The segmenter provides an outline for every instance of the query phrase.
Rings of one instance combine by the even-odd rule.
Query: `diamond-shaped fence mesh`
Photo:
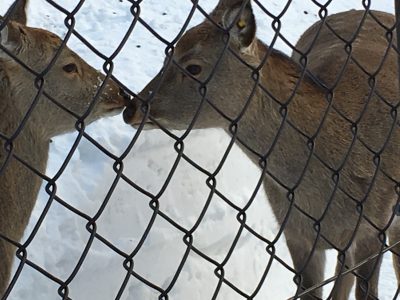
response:
[[[46,4],[63,14],[66,33],[60,41],[54,34],[24,26],[24,0],[16,0],[1,20],[0,70],[2,94],[0,100],[0,291],[3,299],[13,299],[13,293],[26,272],[40,274],[41,280],[51,282],[55,287],[52,299],[75,299],[71,286],[85,289],[86,281],[79,278],[86,267],[92,267],[92,280],[97,277],[95,265],[118,267],[122,275],[111,292],[114,299],[175,299],[174,292],[185,285],[195,299],[276,299],[280,297],[265,290],[272,284],[290,279],[292,286],[282,287],[290,299],[345,299],[355,295],[356,299],[399,299],[400,284],[383,272],[378,276],[384,257],[393,256],[393,273],[400,277],[400,146],[398,49],[396,29],[400,24],[393,10],[391,14],[373,10],[374,1],[354,1],[359,9],[337,14],[332,12],[333,1],[303,1],[313,8],[316,23],[305,32],[297,43],[285,34],[284,26],[297,26],[282,21],[295,4],[288,0],[278,8],[274,1],[220,0],[212,12],[205,8],[202,1],[188,0],[183,4],[190,7],[184,23],[173,38],[165,38],[146,17],[145,1],[124,1],[131,22],[121,30],[119,43],[112,53],[103,53],[75,26],[85,0],[67,8],[55,1],[47,0]],[[58,191],[75,188],[60,182],[82,143],[112,163],[113,178],[104,189],[104,197],[95,200],[95,210],[79,209]],[[30,249],[54,206],[87,231],[86,242],[75,257],[67,275],[59,275],[54,266],[61,264],[68,252],[58,260],[41,261]],[[143,91],[137,94],[114,73],[115,61],[127,47],[127,42],[138,28],[147,32],[165,52],[165,61],[161,71]],[[154,136],[154,130],[168,138],[176,159],[157,174],[165,179],[156,191],[141,183],[148,174],[145,169],[136,170],[139,177],[130,176],[132,168],[144,167],[127,162],[131,156],[140,155],[141,147],[136,146],[144,135]],[[137,128],[122,153],[116,154],[85,126],[110,112],[120,112],[125,105],[124,119]],[[237,144],[255,165],[252,185],[245,188],[248,193],[239,197],[225,189],[222,177],[231,175],[225,168]],[[214,147],[204,136],[203,148],[189,151],[191,135],[197,128],[224,128],[227,137],[220,158],[215,166],[204,165],[189,153],[205,154]],[[141,203],[139,212],[124,211],[131,223],[120,229],[103,233],[100,220],[106,219],[119,198]],[[66,132],[74,132],[71,147],[65,150],[54,175],[45,175],[51,137]],[[276,222],[274,229],[253,227],[252,212],[265,191]],[[70,38],[76,38],[102,62],[105,76],[99,74],[66,48]],[[201,179],[197,189],[203,193],[203,199],[191,199],[202,193],[183,195],[179,187],[187,182],[180,171],[182,167]],[[45,187],[46,200],[34,223],[22,238],[41,185]],[[142,272],[147,268],[153,270],[170,270],[167,280]],[[168,248],[171,243],[178,244],[179,254],[178,262],[172,264]],[[213,286],[190,286],[202,276],[213,278]],[[73,236],[69,244],[72,249],[77,233],[68,232],[66,224],[56,224],[66,236]],[[261,24],[267,24],[270,35],[266,45],[256,38],[263,38]],[[189,31],[195,14],[201,14],[205,21]],[[127,248],[117,241],[139,231]],[[230,238],[212,238],[225,229],[235,232]],[[174,208],[174,198],[188,198],[183,208]],[[258,264],[259,274],[239,274],[244,270],[253,271],[253,264]],[[195,257],[197,271],[185,272]],[[328,276],[324,269],[334,263],[337,269]],[[128,186],[129,195],[120,195],[120,186]],[[258,33],[255,32],[253,11],[257,11]],[[291,58],[274,48],[290,49]],[[165,233],[154,230],[162,222]],[[250,283],[242,283],[247,277],[258,278]],[[191,200],[200,208],[193,214]],[[96,255],[101,247],[109,255]],[[245,266],[238,271],[232,261]],[[87,292],[87,299],[101,299]],[[208,290],[207,297],[200,293],[201,289]],[[229,222],[222,218],[226,213],[230,216]],[[400,2],[395,5],[400,17]],[[286,244],[290,255],[281,246]],[[249,258],[253,252],[258,260]],[[151,292],[141,294],[140,288]],[[42,288],[33,284],[29,289]],[[326,260],[325,251],[331,250]],[[280,273],[273,270],[278,265]]]

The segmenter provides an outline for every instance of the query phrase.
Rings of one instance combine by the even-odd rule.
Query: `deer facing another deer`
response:
[[[146,121],[145,128],[154,128],[158,124],[170,129],[185,130],[193,123],[194,128],[220,127],[236,136],[237,143],[256,164],[263,160],[266,175],[264,186],[278,223],[285,226],[284,233],[296,272],[301,279],[299,292],[324,281],[325,249],[335,248],[345,254],[337,266],[337,274],[379,252],[382,246],[380,231],[385,232],[392,244],[400,240],[400,222],[395,218],[392,222],[393,210],[399,196],[397,191],[400,179],[400,131],[396,110],[399,104],[398,89],[397,56],[385,36],[386,30],[368,14],[362,24],[362,28],[351,44],[351,59],[343,70],[348,54],[344,40],[351,40],[366,11],[350,11],[329,16],[326,20],[329,27],[318,22],[305,32],[296,46],[298,50],[291,58],[269,47],[256,38],[256,25],[250,1],[236,0],[221,0],[208,19],[184,34],[174,49],[172,60],[167,59],[163,70],[144,89],[124,112],[124,119],[135,127]],[[381,260],[380,256],[356,269],[357,278],[356,299],[374,299],[378,294],[378,277]],[[348,299],[355,275],[339,276],[332,291],[332,299]],[[395,24],[394,15],[373,11],[372,15],[389,28]],[[322,289],[317,289],[301,298],[308,299],[322,296]],[[394,254],[393,260],[398,279],[400,275],[400,258]],[[298,63],[302,57],[305,53],[307,73]],[[150,107],[149,118],[145,120],[145,107]],[[228,130],[230,124],[237,124],[237,130]],[[400,246],[393,249],[400,254]],[[288,222],[284,223],[288,213]]]
[[[44,93],[40,97],[28,120],[18,134],[14,135],[38,93],[38,89],[35,85],[35,76],[24,68],[4,51],[0,49],[0,137],[0,185],[0,298],[4,293],[8,284],[13,259],[17,248],[4,238],[18,242],[21,238],[36,200],[41,182],[41,178],[19,161],[17,157],[41,173],[45,173],[51,137],[74,130],[77,117],[85,114],[105,77],[82,60],[76,53],[65,47],[50,70],[44,76]],[[27,0],[20,0],[7,15],[11,13],[11,19],[1,31],[1,45],[35,72],[39,73],[45,70],[55,55],[62,41],[57,35],[45,30],[26,26],[26,10]],[[97,102],[84,121],[87,124],[101,117],[120,112],[129,98],[113,81],[108,80]],[[50,100],[50,96],[67,110],[61,108]],[[77,116],[69,114],[68,110]]]

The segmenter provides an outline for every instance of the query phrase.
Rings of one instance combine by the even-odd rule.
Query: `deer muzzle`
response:
[[[109,85],[105,90],[107,91],[102,94],[102,107],[106,114],[111,116],[120,113],[129,104],[131,100],[131,96],[123,89],[119,87],[115,84],[112,81],[112,85]]]
[[[140,125],[144,123],[146,125],[144,129],[151,129],[154,127],[154,123],[147,117],[146,116],[147,114],[143,112],[145,110],[142,106],[142,102],[139,100],[134,98],[126,107],[123,113],[123,118],[125,122],[126,123],[136,128]]]

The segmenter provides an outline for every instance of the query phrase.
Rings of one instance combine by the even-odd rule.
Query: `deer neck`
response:
[[[19,130],[18,128],[20,124],[17,120],[22,120],[22,115],[15,116],[15,115],[8,114],[8,118],[12,116],[12,121],[5,123],[1,121],[0,132],[1,134],[6,136],[12,144],[12,152],[18,157],[40,172],[44,173],[47,161],[50,140],[43,137],[43,135],[34,128],[34,122],[29,121]],[[8,151],[4,151],[5,141],[3,138],[0,144],[2,148],[0,151],[4,154]]]
[[[299,130],[307,136],[312,136],[317,129],[327,105],[324,92],[313,80],[306,76],[302,78],[300,67],[288,57],[278,52],[272,52],[261,72],[260,85],[242,118],[239,123],[237,137],[240,145],[255,163],[259,163],[261,156],[267,160],[270,170],[284,181],[289,186],[295,184],[296,180],[303,169],[303,163],[306,159],[308,154],[307,137],[299,133]],[[296,84],[301,78],[301,84]]]
[[[0,72],[3,87],[0,96],[0,111],[4,117],[0,122],[0,134],[12,140],[13,153],[40,171],[44,172],[48,154],[49,139],[37,118],[35,112],[29,117],[27,122],[23,123],[24,118],[36,94],[34,86],[28,86],[26,82],[33,82],[32,78],[26,78],[26,74],[14,72],[7,77],[3,68]],[[1,146],[3,148],[6,142],[2,139]],[[3,149],[0,150],[4,153]]]

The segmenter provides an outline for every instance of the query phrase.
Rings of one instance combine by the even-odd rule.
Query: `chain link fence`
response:
[[[267,167],[268,154],[260,154],[246,145],[241,145],[258,158],[261,174],[250,196],[244,205],[239,205],[222,191],[217,183],[217,177],[226,162],[236,141],[239,123],[225,115],[223,110],[215,108],[222,117],[226,118],[232,138],[216,169],[210,173],[207,167],[200,165],[185,152],[187,137],[191,131],[191,127],[181,136],[152,120],[173,142],[177,156],[160,190],[156,194],[150,191],[128,176],[125,169],[133,167],[126,164],[127,157],[137,150],[135,146],[142,135],[146,134],[144,130],[145,118],[122,154],[116,155],[87,132],[85,120],[101,94],[102,90],[92,99],[87,113],[78,115],[63,107],[68,114],[72,114],[75,120],[76,139],[60,167],[54,176],[48,177],[25,161],[13,149],[13,142],[21,133],[35,106],[38,96],[31,100],[32,105],[11,137],[0,131],[3,147],[0,174],[4,174],[12,160],[42,180],[49,199],[25,242],[11,239],[5,232],[0,232],[0,239],[14,246],[17,268],[11,275],[11,279],[3,299],[11,299],[12,291],[24,270],[29,268],[41,274],[58,286],[58,296],[62,299],[73,299],[68,288],[77,279],[83,266],[90,256],[94,243],[101,243],[121,259],[120,268],[124,270],[125,276],[119,285],[119,289],[114,291],[115,299],[125,299],[130,282],[133,278],[152,290],[158,299],[169,299],[191,255],[197,255],[211,270],[217,280],[210,299],[220,299],[222,289],[231,289],[237,299],[256,299],[271,274],[272,265],[278,264],[291,274],[296,287],[291,298],[321,299],[317,291],[330,283],[329,297],[334,297],[338,284],[347,275],[357,279],[364,294],[359,294],[356,299],[377,299],[371,292],[370,280],[378,273],[382,257],[390,252],[393,256],[394,264],[400,265],[399,241],[388,241],[388,232],[397,226],[400,213],[400,180],[385,172],[380,160],[393,134],[400,126],[397,116],[399,99],[385,99],[385,93],[377,92],[375,80],[386,61],[390,51],[398,52],[398,48],[395,29],[400,23],[385,24],[370,8],[373,1],[359,1],[363,8],[365,16],[351,35],[353,39],[347,40],[332,29],[326,20],[330,15],[331,1],[310,0],[315,7],[321,28],[326,28],[343,41],[343,48],[348,55],[338,77],[338,83],[348,64],[355,64],[364,72],[371,90],[368,100],[375,94],[386,109],[391,130],[377,151],[364,143],[364,150],[368,151],[374,165],[374,174],[367,184],[365,192],[360,199],[339,185],[342,168],[333,169],[322,158],[318,158],[331,173],[334,190],[327,196],[326,209],[318,219],[296,203],[296,188],[282,185],[286,192],[289,208],[274,238],[267,237],[249,225],[249,211],[253,205],[255,197],[259,194],[266,176],[277,179]],[[30,247],[45,220],[50,209],[56,203],[82,220],[88,233],[88,240],[72,271],[67,278],[60,278],[30,258]],[[94,214],[89,214],[77,208],[57,194],[58,181],[68,166],[77,148],[83,140],[99,150],[113,162],[114,179]],[[119,44],[111,55],[104,55],[75,28],[75,18],[86,0],[80,0],[72,10],[68,10],[55,1],[47,0],[48,4],[64,14],[67,32],[57,53],[61,53],[71,36],[76,37],[98,57],[104,62],[105,81],[113,80],[133,97],[139,96],[113,74],[114,62],[137,27],[144,28],[164,46],[167,62],[173,63],[172,55],[177,43],[191,25],[192,16],[196,13],[200,13],[215,26],[220,26],[203,7],[201,1],[190,0],[192,7],[179,33],[171,40],[164,39],[142,16],[142,8],[145,1],[128,1],[132,20]],[[151,216],[135,246],[129,251],[123,250],[110,239],[99,232],[97,223],[108,207],[113,205],[111,198],[115,195],[118,184],[130,185],[133,194],[141,194],[147,201]],[[167,283],[162,285],[147,278],[137,270],[138,257],[152,233],[155,223],[160,220],[167,223],[181,236],[184,250],[175,272]],[[162,197],[173,180],[178,168],[184,163],[197,170],[205,179],[204,184],[209,194],[197,218],[188,226],[161,208]],[[220,254],[221,259],[217,259],[196,245],[196,235],[211,205],[217,201],[222,201],[236,216],[237,231],[226,252]],[[259,263],[265,267],[258,281],[253,284],[251,291],[245,290],[226,274],[229,263],[244,235],[249,235],[258,240],[265,250],[265,260]],[[299,214],[308,220],[314,230],[315,236],[308,255],[303,261],[304,267],[296,269],[289,257],[282,257],[277,246],[284,238],[285,227],[293,214]],[[381,38],[387,42],[387,50],[382,55],[379,67],[374,73],[368,72],[352,56],[352,45],[368,16],[385,33]],[[351,238],[345,246],[332,243],[323,230],[323,222],[337,193],[344,193],[353,203],[353,213],[357,218]],[[281,19],[291,7],[293,1],[288,1],[279,14],[271,11],[267,2],[255,0],[251,4],[263,13],[270,21],[274,34],[271,44],[272,49],[278,39],[296,54],[303,71],[294,91],[300,86],[302,80],[309,78],[325,86],[319,76],[307,70],[307,55],[313,45],[305,53],[295,48],[294,41],[287,39],[281,31]],[[305,283],[303,274],[321,242],[328,244],[327,248],[334,249],[340,273],[313,284]],[[376,224],[364,210],[370,193],[375,193],[375,182],[390,182],[391,195],[396,195],[395,201],[390,203],[391,216],[385,216],[383,223]],[[360,223],[365,223],[379,242],[379,251],[350,265],[346,258],[359,233]],[[38,90],[37,95],[46,94],[44,75],[52,69],[60,54],[56,56],[42,73],[38,74],[26,63],[20,60],[1,44],[1,49],[35,77],[35,83]],[[355,141],[361,142],[357,134],[358,123],[344,116],[352,130],[352,142],[340,165],[345,165]],[[372,272],[366,279],[359,274],[359,270],[372,264]],[[300,131],[309,141],[309,147],[313,149],[315,140],[322,126],[322,121],[314,138]],[[390,299],[399,299],[400,285],[397,286]],[[4,16],[0,28],[4,28],[12,14]],[[281,115],[287,114],[287,107],[282,104],[281,99],[275,99],[282,106]],[[145,113],[150,113],[147,99],[142,99]],[[335,86],[328,89],[327,99],[335,93]],[[397,13],[400,17],[400,2],[395,0]],[[242,10],[250,1],[239,1]],[[301,182],[307,169],[307,164],[298,181]],[[385,80],[398,81],[398,78],[385,78]],[[336,222],[344,222],[339,215]],[[50,99],[57,106],[57,99]],[[268,61],[269,53],[262,62]],[[260,80],[254,76],[255,83]],[[15,1],[16,7],[21,1]],[[1,116],[6,121],[7,116]]]

